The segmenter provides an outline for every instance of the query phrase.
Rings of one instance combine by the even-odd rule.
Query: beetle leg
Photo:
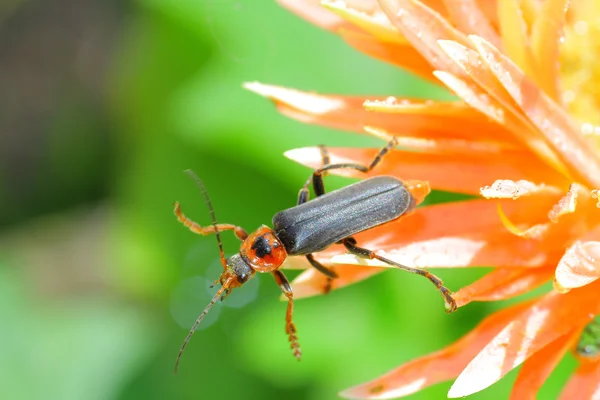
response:
[[[298,341],[296,328],[294,322],[292,321],[293,307],[293,293],[289,282],[283,273],[283,272],[276,270],[272,272],[276,282],[288,300],[288,303],[286,315],[286,326],[285,331],[288,335],[292,351],[295,357],[300,361],[301,355],[301,349]]]
[[[430,281],[433,283],[440,292],[444,298],[447,312],[450,313],[456,310],[457,306],[456,302],[452,296],[451,291],[444,286],[442,280],[436,276],[425,270],[416,268],[412,268],[395,262],[391,260],[378,255],[373,251],[356,246],[356,239],[350,237],[343,240],[344,245],[350,253],[369,259],[376,259],[388,264],[395,266],[405,271],[426,277]]]
[[[310,185],[311,180],[309,179],[302,187],[299,192],[298,194],[297,205],[300,205],[307,202],[309,199],[309,190],[308,188]]]
[[[231,288],[227,288],[224,292],[223,294],[220,298],[220,300],[221,302],[225,300],[225,298],[227,298],[231,292],[232,289]]]
[[[229,230],[233,230],[236,236],[242,241],[246,239],[248,235],[246,231],[241,227],[229,224],[216,224],[216,229],[214,225],[203,227],[197,223],[190,219],[181,212],[180,206],[177,201],[174,206],[174,212],[177,217],[178,221],[190,229],[193,233],[199,234],[204,236],[209,234],[214,233],[218,230],[218,232]]]
[[[381,161],[386,154],[397,146],[397,141],[396,137],[394,137],[383,147],[382,147],[376,156],[371,163],[368,168],[369,171],[376,167]]]
[[[322,161],[322,166],[327,165],[331,163],[330,160],[329,153],[326,146],[324,145],[320,145],[317,147],[319,147],[321,155]]]
[[[377,166],[388,152],[397,146],[397,140],[394,136],[384,147],[382,147],[369,166],[361,165],[363,164],[351,163],[327,164],[314,171],[311,178],[316,196],[324,195],[325,191],[323,177],[327,171],[338,169],[354,169],[364,173],[367,173]],[[307,186],[305,185],[307,190]]]
[[[331,269],[322,265],[322,264],[315,260],[313,255],[309,253],[306,257],[313,267],[314,267],[319,271],[325,275],[331,278],[338,278],[338,275]]]
[[[332,287],[332,283],[333,279],[338,278],[338,274],[331,268],[326,267],[314,259],[314,257],[311,253],[305,256],[312,266],[327,277],[327,280],[324,289],[324,293],[326,294],[330,292]]]
[[[298,195],[297,206],[307,202],[309,199],[309,187],[312,181],[312,174],[311,177],[308,179],[300,190]],[[318,145],[321,153],[322,162],[322,166],[330,165],[330,159],[328,151],[325,145]],[[322,172],[321,176],[325,176],[327,174]]]

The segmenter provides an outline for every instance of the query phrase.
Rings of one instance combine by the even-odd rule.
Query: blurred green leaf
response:
[[[154,344],[159,337],[159,331],[150,328],[149,320],[132,305],[120,304],[113,299],[89,297],[71,301],[67,298],[53,301],[47,301],[28,292],[20,282],[22,278],[14,272],[16,265],[0,265],[0,313],[5,328],[0,331],[0,342],[3,350],[0,359],[0,374],[3,378],[0,388],[0,398],[15,399],[36,399],[40,398],[69,400],[90,399],[112,399],[142,367],[156,349]]]

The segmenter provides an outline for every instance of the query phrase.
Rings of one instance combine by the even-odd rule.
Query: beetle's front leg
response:
[[[314,257],[311,253],[305,256],[314,268],[315,267],[316,269],[327,277],[327,281],[324,288],[324,294],[328,294],[331,291],[333,279],[338,278],[338,274],[331,268],[326,267],[314,259]]]
[[[293,309],[293,294],[290,283],[282,272],[278,270],[272,272],[276,282],[288,300],[288,303],[286,315],[286,333],[288,334],[291,345],[292,352],[299,361],[301,357],[301,349],[297,338],[295,325],[292,319]]]

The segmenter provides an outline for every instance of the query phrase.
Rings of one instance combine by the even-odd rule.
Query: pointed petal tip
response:
[[[492,44],[485,39],[479,36],[474,34],[471,34],[467,36],[470,41],[475,44],[483,44],[494,47],[495,48]]]
[[[342,398],[349,399],[356,399],[356,398],[353,394],[353,388],[349,388],[340,392],[338,392],[338,396]]]
[[[320,150],[316,147],[307,147],[292,149],[284,152],[283,155],[287,158],[293,161],[303,164],[311,164],[321,160]]]
[[[386,130],[380,128],[369,126],[363,126],[364,131],[369,134],[377,138],[382,139],[388,141],[392,139],[393,135],[389,134]]]
[[[262,83],[258,81],[252,81],[250,82],[244,82],[242,85],[243,88],[264,97],[269,97],[270,89],[269,91],[270,86]]]
[[[596,241],[576,241],[565,253],[558,264],[555,272],[554,289],[560,293],[565,293],[572,289],[578,288],[589,284],[600,278],[600,242]]]
[[[389,386],[379,378],[369,382],[355,386],[338,393],[339,396],[343,398],[357,400],[365,399],[372,400],[380,400],[395,399],[413,394],[428,386],[426,383],[426,378],[422,377],[397,387]]]
[[[440,82],[444,85],[445,85],[445,81],[451,77],[453,77],[452,74],[446,72],[441,70],[434,70],[433,72],[432,70],[432,75],[434,75],[438,80]]]
[[[364,399],[375,400],[375,399],[379,400],[388,399],[392,397],[386,396],[377,396],[375,391],[371,394],[365,393],[364,385],[361,385],[354,387],[338,392],[338,397],[351,400],[360,400]]]
[[[453,40],[443,39],[438,39],[437,42],[440,47],[445,50],[448,47],[458,46],[465,47]]]
[[[447,398],[459,398],[467,396],[465,395],[464,395],[457,390],[455,390],[455,388],[454,383],[447,394]]]
[[[347,389],[338,393],[338,397],[351,400],[360,400],[364,399],[375,400],[382,400],[395,398],[388,396],[377,396],[375,391],[371,394],[364,393],[364,388],[360,387],[359,389],[353,388]]]
[[[346,9],[346,5],[345,2],[341,2],[337,0],[322,0],[318,3],[322,6],[331,10],[342,10]]]
[[[486,388],[491,384],[488,383],[479,382],[470,378],[467,382],[466,379],[461,379],[462,374],[458,376],[458,377],[452,385],[448,392],[447,397],[450,398],[463,398],[478,392]]]
[[[469,52],[472,52],[472,50],[465,46],[455,41],[451,40],[439,39],[437,42],[438,46],[455,62],[460,65],[468,64],[470,60],[469,57]]]

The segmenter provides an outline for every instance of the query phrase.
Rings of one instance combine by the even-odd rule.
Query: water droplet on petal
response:
[[[590,123],[584,123],[581,128],[581,130],[582,134],[587,135],[593,134],[594,130],[594,126]]]
[[[553,283],[553,287],[555,291],[561,294],[569,293],[570,289],[562,287],[554,278]]]

